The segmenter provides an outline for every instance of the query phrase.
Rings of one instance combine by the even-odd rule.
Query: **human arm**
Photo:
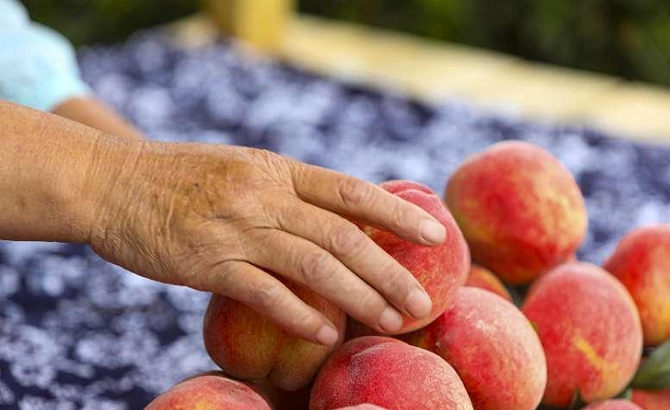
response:
[[[352,316],[378,330],[392,332],[401,326],[400,313],[420,318],[430,313],[430,300],[410,273],[383,251],[348,219],[356,220],[387,229],[408,240],[427,245],[440,243],[446,235],[442,226],[421,209],[369,183],[260,150],[218,145],[161,143],[111,136],[62,118],[9,103],[0,103],[0,216],[0,239],[21,240],[45,240],[87,243],[105,259],[151,279],[218,293],[241,301],[303,338],[328,344],[334,342],[333,335],[323,328],[334,330],[325,317],[301,301],[267,271],[271,271],[303,284],[340,306]]]
[[[123,118],[114,110],[92,95],[68,98],[54,107],[51,112],[62,117],[78,122],[108,134],[127,138],[142,139],[143,135],[139,130]]]

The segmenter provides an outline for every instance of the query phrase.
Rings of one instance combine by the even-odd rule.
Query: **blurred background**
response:
[[[530,142],[551,151],[573,174],[584,195],[589,213],[589,230],[578,259],[600,264],[610,254],[621,236],[634,227],[670,220],[670,0],[47,0],[22,0],[34,20],[58,30],[77,46],[82,77],[95,93],[153,140],[226,144],[262,148],[374,182],[411,178],[441,193],[451,173],[469,156],[497,142],[512,139]],[[209,295],[186,288],[159,284],[107,264],[82,245],[0,241],[0,409],[19,402],[21,409],[125,410],[139,408],[188,375],[214,368],[202,345],[202,317]]]
[[[614,75],[630,80],[639,80],[670,86],[670,2],[663,0],[372,0],[296,0],[297,9],[304,13],[401,31],[431,38],[504,52],[531,60]],[[57,29],[77,45],[115,42],[120,41],[139,29],[173,21],[196,12],[209,2],[201,0],[23,0],[33,19]]]

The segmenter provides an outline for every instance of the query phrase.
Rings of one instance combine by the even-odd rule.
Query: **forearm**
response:
[[[143,135],[139,130],[123,119],[120,115],[100,101],[93,97],[77,97],[69,99],[55,107],[52,111],[53,113],[91,127],[108,134],[126,138],[138,139],[142,139]]]
[[[95,199],[101,195],[96,191],[104,188],[91,183],[100,174],[114,170],[102,170],[100,158],[102,154],[101,146],[109,146],[110,137],[98,131],[72,121],[17,105],[0,101],[0,239],[13,240],[32,240],[74,242],[86,242],[95,217]]]

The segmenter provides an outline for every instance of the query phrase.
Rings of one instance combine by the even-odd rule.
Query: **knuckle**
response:
[[[371,323],[376,323],[376,321],[386,307],[386,304],[383,299],[372,291],[369,291],[362,295],[358,298],[359,302],[357,304],[361,317]]]
[[[362,235],[354,225],[350,223],[340,223],[330,232],[330,244],[333,252],[340,255],[350,254],[362,247]]]
[[[353,178],[345,178],[339,184],[337,193],[343,205],[348,208],[354,208],[366,203],[369,199],[373,192],[373,188],[369,185]]]
[[[415,213],[413,208],[407,204],[399,201],[393,209],[392,214],[392,220],[393,224],[397,227],[403,227],[415,225]]]
[[[264,285],[256,289],[252,293],[252,304],[263,312],[268,312],[276,310],[282,302],[281,293],[279,286],[272,284]]]
[[[317,331],[320,326],[321,322],[318,317],[308,309],[301,309],[292,315],[289,324],[292,328],[296,329],[300,329],[310,332],[314,330],[313,328],[317,329]]]
[[[382,269],[384,279],[383,283],[385,294],[394,296],[394,298],[403,298],[409,291],[412,282],[407,273],[395,266],[390,266],[385,269]]]
[[[326,252],[318,251],[313,251],[305,254],[301,259],[299,269],[305,283],[319,283],[327,279],[330,275],[329,256]]]

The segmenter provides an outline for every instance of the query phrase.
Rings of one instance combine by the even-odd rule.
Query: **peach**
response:
[[[276,408],[276,392],[280,390],[272,385],[265,379],[253,381],[242,381],[242,383],[249,387],[267,401],[274,410],[283,410],[280,408]],[[180,381],[178,384],[194,379],[206,376],[215,376],[228,379],[232,378],[220,370],[211,370],[198,373],[190,376]],[[299,410],[293,408],[290,410]],[[240,381],[238,380],[232,379],[235,381]]]
[[[290,335],[254,310],[236,301],[225,297],[214,295],[211,299],[204,318],[203,335],[206,349],[212,360],[231,376],[245,380],[254,380],[266,377],[278,387],[287,390],[298,390],[308,385],[335,346],[324,346],[312,343]],[[281,279],[283,283],[304,301],[324,314],[335,325],[342,341],[346,326],[346,314],[336,306],[313,292],[288,280]]]
[[[641,359],[642,349],[642,331],[637,310],[631,297],[621,283],[599,267],[585,263],[571,263],[560,266],[543,276],[531,287],[521,310],[536,327],[546,355],[548,372],[547,388],[543,400],[544,404],[566,407],[577,392],[588,403],[611,398],[621,391],[632,378]]]
[[[379,185],[387,191],[394,194],[409,190],[415,190],[426,193],[431,195],[435,195],[435,192],[429,187],[423,184],[414,181],[406,180],[390,180],[382,183]]]
[[[466,281],[465,286],[473,287],[483,289],[492,292],[505,299],[511,302],[513,299],[503,283],[489,270],[478,265],[472,264],[467,281]]]
[[[587,216],[584,200],[579,188],[568,170],[548,152],[534,145],[518,141],[508,141],[496,144],[466,160],[451,177],[446,187],[445,201],[464,234],[472,253],[473,261],[489,269],[504,280],[513,284],[527,284],[545,272],[570,258],[584,238],[587,226]]]
[[[452,306],[427,327],[402,337],[407,341],[416,346],[432,351],[446,360],[457,372],[464,384],[475,410],[534,410],[541,401],[546,384],[547,374],[545,358],[540,341],[530,323],[516,306],[491,292],[471,287],[463,287],[457,291]]]
[[[338,410],[388,410],[375,405],[367,404],[360,404],[362,405],[350,406],[337,409]]]
[[[270,405],[257,393],[247,385],[218,375],[204,375],[188,379],[176,385],[152,401],[144,410],[202,410],[206,409],[227,410],[271,410]]]
[[[370,336],[354,339],[344,344],[333,353],[317,376],[311,395],[310,410],[326,410],[366,403],[377,405],[390,410],[460,410],[473,409],[463,384],[452,367],[438,356],[426,350],[414,347],[401,341],[386,337]]]
[[[583,408],[583,410],[643,410],[635,404],[630,401],[626,400],[608,400],[601,402],[592,404]]]
[[[670,409],[670,388],[664,390],[654,391],[635,389],[633,391],[631,400],[645,410],[666,410]]]
[[[445,310],[451,301],[454,291],[465,283],[470,265],[469,249],[456,223],[437,195],[426,186],[411,181],[397,180],[386,182],[380,185],[388,191],[424,209],[445,226],[447,234],[446,239],[442,244],[435,246],[423,246],[404,241],[393,234],[370,226],[362,226],[363,230],[372,240],[412,273],[430,296],[432,303],[432,311],[427,317],[417,320],[405,316],[402,328],[396,333],[406,333],[424,326],[431,322]]]
[[[613,253],[605,263],[604,268],[618,278],[628,290],[633,298],[639,311],[644,335],[644,342],[646,346],[657,346],[666,340],[670,339],[670,223],[636,229],[630,232],[620,241]]]

